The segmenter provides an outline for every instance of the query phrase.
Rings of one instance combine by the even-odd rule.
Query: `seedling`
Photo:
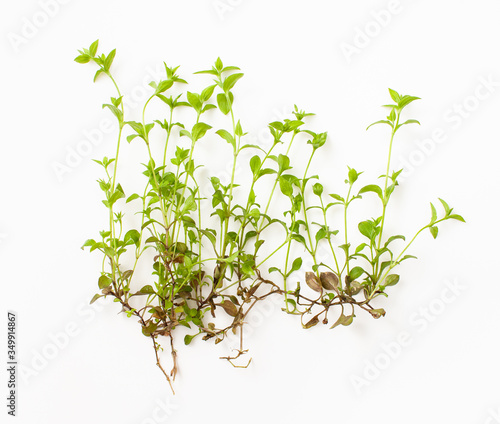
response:
[[[439,199],[444,211],[440,216],[431,203],[431,219],[407,242],[403,235],[386,235],[386,212],[402,171],[390,169],[394,138],[404,126],[419,123],[415,119],[402,120],[403,109],[419,98],[389,91],[393,103],[385,106],[389,112],[386,119],[373,123],[387,125],[390,130],[388,157],[382,181],[357,188],[360,172],[348,167],[345,194],[326,194],[318,176],[309,173],[315,155],[327,141],[327,132],[313,132],[306,123],[311,114],[295,108],[290,118],[269,123],[273,141],[267,149],[247,143],[243,124],[236,116],[233,89],[243,75],[238,67],[225,65],[219,58],[211,69],[195,72],[212,81],[200,94],[186,90],[187,82],[177,74],[178,68],[165,65],[165,79],[150,83],[151,92],[143,107],[141,121],[127,120],[122,95],[111,71],[116,50],[98,55],[98,40],[74,59],[79,63],[92,63],[98,67],[93,81],[106,75],[116,88],[116,95],[103,105],[119,121],[115,157],[95,161],[102,167],[103,177],[98,182],[104,196],[102,202],[108,210],[109,226],[82,246],[104,255],[98,283],[100,291],[90,302],[110,295],[125,314],[138,320],[143,334],[151,340],[157,363],[171,387],[177,372],[177,356],[174,343],[179,325],[193,330],[183,339],[186,345],[196,338],[221,342],[230,332],[239,333],[240,344],[234,355],[222,358],[239,367],[247,367],[250,361],[242,364],[235,361],[247,351],[243,343],[245,320],[255,304],[271,296],[282,296],[286,313],[299,315],[304,328],[308,329],[322,322],[327,325],[332,310],[337,316],[332,327],[351,325],[357,307],[377,318],[385,315],[385,309],[372,307],[371,302],[401,280],[395,270],[403,261],[415,257],[406,254],[416,238],[427,228],[436,239],[440,223],[450,219],[464,221],[444,200]],[[202,182],[199,167],[211,167],[213,162],[195,163],[195,150],[206,138],[217,139],[232,155],[232,171],[228,184],[213,176]],[[142,142],[148,158],[143,171],[144,190],[131,194],[118,181],[119,173],[128,172],[120,166],[120,153],[124,137],[128,143]],[[381,209],[371,212],[376,215],[359,223],[356,228],[366,241],[356,246],[351,245],[350,207],[365,195],[378,197]],[[293,148],[298,141],[310,144],[310,154],[304,174],[296,175]],[[251,170],[246,192],[236,179],[236,169],[245,159],[242,151],[251,151],[253,155],[246,165]],[[167,372],[160,363],[161,336],[169,341],[173,367]],[[137,266],[150,260],[151,277],[147,284],[137,282]],[[146,120],[149,105],[154,101],[164,105],[165,116]],[[209,124],[219,113],[226,119],[227,126],[215,129]],[[318,250],[322,245],[331,252],[331,261],[318,261]],[[162,132],[162,155],[154,158],[152,146]],[[192,123],[178,121],[179,109],[191,110]],[[127,228],[126,215],[141,217],[136,228]],[[258,188],[263,182],[272,189],[264,196]],[[303,270],[305,257],[312,258],[312,269]],[[211,199],[202,197],[207,183],[211,188]],[[335,210],[340,211],[341,220],[332,225]],[[272,231],[280,230],[281,237],[266,237]],[[303,276],[300,282],[291,281],[300,270]],[[397,241],[406,243],[397,250],[393,248]],[[284,264],[276,263],[282,255]]]

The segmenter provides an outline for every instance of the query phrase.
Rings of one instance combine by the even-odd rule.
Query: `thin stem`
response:
[[[396,120],[391,135],[389,147],[388,158],[385,178],[383,207],[380,231],[379,237],[377,245],[377,249],[380,249],[381,242],[383,234],[384,224],[385,222],[386,210],[389,198],[387,194],[387,190],[389,177],[390,168],[392,152],[393,143],[394,137],[398,127],[399,123],[400,115],[400,111],[398,111],[396,116]]]
[[[350,196],[352,188],[352,184],[350,184],[347,196],[344,205],[344,231],[345,235],[346,253],[346,262],[345,266],[347,273],[348,275],[350,270],[349,263],[349,259],[348,238],[348,228],[347,211],[350,201]]]

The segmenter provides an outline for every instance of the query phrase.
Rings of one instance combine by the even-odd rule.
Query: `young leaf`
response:
[[[224,80],[222,87],[223,89],[226,94],[236,83],[239,79],[243,77],[244,73],[238,73],[230,75]]]
[[[303,262],[301,257],[298,257],[293,261],[292,266],[290,273],[296,271],[298,271],[302,266],[302,262]]]
[[[457,214],[453,214],[449,215],[450,220],[451,219],[454,219],[465,223],[466,222],[464,218],[461,216]]]
[[[236,148],[236,144],[233,136],[227,131],[223,129],[219,129],[221,130],[216,131],[216,133],[230,144],[232,145],[235,150]]]
[[[80,55],[75,58],[74,61],[81,64],[85,64],[89,62],[91,59],[92,58],[88,55],[84,54],[85,55]]]
[[[251,159],[250,162],[250,167],[252,172],[254,176],[257,176],[259,171],[261,167],[261,160],[259,156],[258,155],[254,155]]]
[[[192,141],[196,141],[203,137],[208,130],[212,128],[211,126],[205,123],[201,122],[199,122],[194,125],[192,129]]]
[[[367,185],[360,189],[359,193],[357,194],[362,194],[368,192],[372,192],[376,193],[381,200],[383,199],[383,195],[382,190],[378,185]]]
[[[399,103],[401,99],[400,95],[394,90],[393,90],[389,88],[389,90],[388,88],[391,97],[394,102]]]
[[[431,219],[430,223],[433,224],[436,222],[437,218],[437,214],[436,209],[432,203],[430,203],[431,209]]]
[[[96,53],[97,53],[99,40],[96,40],[90,45],[89,50],[89,54],[91,57],[95,57]]]
[[[367,130],[371,127],[378,124],[387,124],[392,127],[392,123],[390,121],[386,120],[381,120],[377,121],[369,125],[366,129]]]
[[[445,211],[445,214],[448,215],[450,214],[452,209],[449,206],[443,199],[439,198],[438,198],[441,203],[442,204]]]
[[[226,115],[230,112],[231,108],[230,104],[225,93],[219,93],[217,96],[217,101],[219,108],[224,115]]]

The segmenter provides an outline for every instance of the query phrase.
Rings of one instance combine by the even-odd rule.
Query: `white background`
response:
[[[18,312],[20,384],[17,422],[24,423],[118,423],[262,422],[419,423],[500,423],[499,356],[498,212],[499,176],[500,56],[498,47],[500,6],[497,1],[382,1],[210,0],[88,1],[40,2],[2,2],[0,17],[2,59],[0,115],[2,119],[0,245],[2,331],[0,357],[5,359],[6,310]],[[177,341],[181,367],[175,386],[178,393],[174,398],[154,362],[152,348],[135,323],[118,314],[116,305],[87,306],[96,289],[100,258],[79,249],[82,243],[104,225],[105,213],[95,181],[101,175],[91,159],[113,154],[114,134],[108,134],[62,176],[54,172],[57,164],[66,164],[67,156],[110,115],[99,107],[114,92],[106,79],[92,84],[93,69],[72,62],[77,50],[100,38],[103,53],[117,47],[114,71],[125,93],[141,93],[141,87],[157,66],[182,64],[181,75],[193,81],[192,72],[209,67],[218,56],[246,73],[235,89],[238,113],[246,130],[256,134],[296,104],[317,114],[311,125],[330,134],[327,148],[316,164],[319,173],[338,188],[349,164],[375,177],[382,173],[387,147],[387,130],[381,127],[365,132],[366,125],[384,117],[380,105],[389,102],[387,87],[423,98],[409,107],[407,113],[423,123],[403,130],[395,144],[394,169],[406,163],[410,168],[389,212],[395,229],[409,235],[429,218],[429,202],[443,196],[468,222],[445,222],[436,241],[426,232],[411,251],[420,259],[402,267],[403,279],[379,305],[387,308],[387,317],[377,321],[360,314],[352,326],[330,330],[320,325],[309,331],[302,330],[296,317],[284,315],[271,301],[257,313],[248,343],[253,361],[248,370],[234,369],[217,357],[227,354],[227,347],[197,341],[187,348]],[[6,391],[7,373],[1,373],[2,400]]]

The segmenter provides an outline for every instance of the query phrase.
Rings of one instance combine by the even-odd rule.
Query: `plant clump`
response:
[[[103,177],[97,181],[103,193],[102,202],[108,211],[109,225],[97,238],[87,240],[83,246],[104,256],[98,282],[100,291],[91,301],[110,296],[121,305],[122,311],[139,322],[143,335],[151,339],[157,363],[171,386],[177,372],[177,356],[174,344],[177,327],[184,326],[193,331],[183,339],[189,345],[195,337],[220,343],[231,332],[239,335],[240,344],[234,355],[223,358],[238,366],[235,360],[245,353],[243,341],[245,320],[256,303],[272,296],[283,297],[283,311],[300,316],[303,328],[308,329],[321,322],[327,324],[332,310],[336,311],[332,327],[352,324],[357,309],[365,311],[377,319],[385,315],[385,309],[372,307],[372,301],[379,296],[387,296],[386,290],[401,280],[395,269],[412,256],[406,253],[418,235],[428,229],[435,239],[438,234],[438,225],[449,219],[465,221],[441,198],[442,214],[431,203],[431,217],[408,242],[403,235],[389,235],[386,230],[386,212],[402,171],[390,170],[394,137],[404,125],[419,124],[415,119],[402,120],[403,109],[419,98],[388,90],[393,103],[384,106],[389,110],[386,118],[373,124],[386,124],[390,130],[388,159],[381,182],[358,187],[360,172],[348,167],[344,193],[326,193],[317,175],[311,173],[312,159],[327,141],[327,133],[310,130],[307,122],[310,115],[296,107],[289,119],[272,122],[268,126],[273,142],[267,148],[247,143],[243,123],[236,117],[234,87],[243,75],[237,66],[225,66],[219,58],[210,69],[196,72],[212,80],[199,94],[187,90],[188,82],[177,74],[178,68],[165,65],[165,79],[150,82],[151,92],[143,107],[141,121],[127,120],[122,93],[111,72],[115,49],[107,55],[98,53],[98,40],[81,51],[75,62],[98,65],[95,77],[108,76],[117,92],[103,107],[111,112],[119,123],[115,157],[95,161],[102,167]],[[120,183],[120,153],[124,139],[129,143],[141,142],[149,159],[143,166],[143,191],[130,194]],[[207,138],[216,138],[232,154],[230,181],[223,181],[215,176],[201,179],[200,168],[210,174],[212,162],[195,163],[195,150]],[[361,244],[352,244],[350,216],[350,207],[365,195],[377,197],[380,207],[373,217],[359,222],[354,230],[365,239]],[[304,173],[294,171],[293,147],[299,139],[311,146]],[[173,367],[167,372],[160,363],[161,337],[169,341]],[[242,162],[249,171],[250,179],[245,186],[237,181],[236,170]],[[148,107],[154,101],[164,106],[164,116],[149,118]],[[137,266],[149,262],[150,280],[145,282],[136,276]],[[126,216],[140,216],[136,227],[127,228]],[[329,251],[331,261],[319,260],[319,247]],[[190,120],[178,122],[181,109],[190,111]],[[209,122],[220,121],[221,115],[226,121],[226,126],[214,128]],[[264,195],[258,188],[263,184],[270,188]],[[293,280],[299,271],[304,275],[300,282]],[[305,259],[314,265],[304,271]],[[161,156],[156,151],[161,138]],[[204,196],[208,183],[210,196]]]

